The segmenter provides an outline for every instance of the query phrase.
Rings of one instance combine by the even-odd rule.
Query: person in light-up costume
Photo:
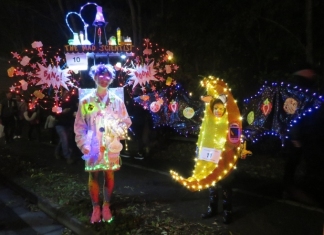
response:
[[[228,116],[226,110],[226,101],[227,99],[225,95],[220,95],[219,97],[210,101],[210,115],[206,117],[209,121],[213,122],[213,125],[207,124],[209,126],[213,126],[211,131],[215,132],[215,138],[210,138],[211,142],[205,141],[205,145],[210,146],[214,146],[218,149],[223,149],[227,139],[222,136],[218,133],[225,133],[228,127]],[[218,182],[222,186],[222,190],[223,212],[224,210],[223,219],[223,223],[230,223],[232,220],[232,191],[231,182],[232,178],[231,174],[224,179]],[[216,186],[210,186],[209,189],[209,204],[208,209],[206,213],[202,214],[202,218],[208,218],[212,217],[217,214],[218,210],[218,191]],[[212,167],[212,161],[208,163]],[[198,172],[202,169],[196,169]]]
[[[228,129],[228,115],[226,111],[225,104],[227,99],[225,95],[221,95],[216,99],[212,99],[210,102],[210,112],[206,112],[205,121],[202,128],[205,133],[200,135],[198,139],[198,147],[197,152],[202,152],[202,147],[207,148],[211,148],[219,150],[223,150],[226,142],[226,135],[222,135],[219,133],[226,133]],[[215,162],[198,159],[195,167],[193,176],[188,178],[188,181],[199,180],[203,179],[205,176],[205,172],[211,171],[215,169]]]
[[[239,157],[244,158],[251,153],[245,149],[245,142],[242,142],[242,137],[241,133],[242,127],[240,112],[231,92],[227,85],[223,80],[210,76],[201,82],[202,86],[206,87],[207,95],[201,98],[205,105],[204,117],[201,125],[197,143],[195,164],[193,172],[191,176],[187,178],[172,170],[170,172],[173,178],[191,191],[199,191],[205,189],[209,189],[209,202],[208,211],[202,215],[202,218],[210,218],[218,214],[218,185],[222,187],[223,215],[223,223],[230,223],[232,220],[232,199],[231,180],[233,176],[232,171],[234,169]]]
[[[85,171],[89,173],[89,191],[93,206],[93,211],[91,219],[91,223],[100,222],[101,220],[109,222],[112,218],[110,208],[110,200],[113,192],[114,184],[114,171],[119,170],[120,166],[120,159],[119,154],[123,147],[119,140],[125,138],[128,129],[131,124],[131,120],[126,109],[124,102],[117,96],[113,93],[109,91],[108,87],[115,77],[115,72],[112,66],[100,64],[99,66],[93,66],[90,70],[90,75],[94,80],[97,86],[95,90],[80,100],[74,126],[75,135],[75,139],[78,147],[84,155],[82,157],[85,161]],[[104,200],[101,212],[99,201],[99,172],[103,172],[104,180],[103,191]]]

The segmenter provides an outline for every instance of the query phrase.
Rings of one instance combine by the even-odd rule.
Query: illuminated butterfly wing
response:
[[[284,139],[286,138],[290,128],[298,122],[303,116],[311,114],[315,110],[319,108],[323,103],[323,97],[307,89],[301,88],[295,85],[282,83],[276,83],[268,84],[266,82],[256,95],[250,98],[244,100],[243,117],[243,131],[247,139],[253,142],[255,142],[261,137],[265,135],[271,135],[278,136],[284,144]]]
[[[199,133],[199,129],[202,122],[203,115],[205,107],[204,102],[197,100],[192,99],[187,93],[177,87],[168,87],[168,88],[161,90],[158,92],[147,93],[145,96],[139,96],[134,98],[135,102],[143,106],[143,108],[149,110],[150,114],[151,114],[154,127],[167,126],[171,127],[177,132],[182,135],[195,134]]]

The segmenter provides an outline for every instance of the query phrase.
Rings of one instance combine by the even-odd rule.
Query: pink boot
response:
[[[95,206],[94,205],[92,214],[91,219],[91,223],[94,223],[101,222],[101,213],[100,208],[99,206]]]
[[[102,210],[102,212],[103,222],[107,221],[105,222],[110,222],[111,218],[112,220],[112,215],[108,204],[104,204]]]

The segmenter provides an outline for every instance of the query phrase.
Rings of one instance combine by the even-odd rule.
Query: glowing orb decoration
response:
[[[291,98],[287,98],[284,103],[283,107],[284,111],[288,114],[294,114],[296,111],[298,107],[298,103],[295,99]]]
[[[159,111],[161,107],[161,105],[157,102],[152,102],[150,105],[150,110],[155,113]]]
[[[197,157],[192,176],[185,178],[180,175],[175,171],[171,171],[171,175],[175,180],[183,185],[188,189],[192,191],[196,191],[204,189],[216,184],[220,180],[226,177],[233,169],[240,154],[240,142],[242,126],[240,112],[236,103],[226,83],[218,78],[208,77],[203,80],[203,83],[207,90],[208,95],[215,98],[222,94],[226,95],[227,99],[226,110],[225,114],[219,118],[215,117],[210,107],[209,103],[205,103],[205,113],[198,138],[197,146],[198,152]]]
[[[183,110],[183,114],[185,118],[190,119],[194,116],[195,112],[193,108],[189,107],[187,107]]]

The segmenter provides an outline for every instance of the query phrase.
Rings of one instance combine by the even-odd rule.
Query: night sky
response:
[[[136,24],[137,41],[140,45],[143,38],[150,38],[152,42],[158,43],[174,53],[176,62],[180,67],[180,80],[192,87],[197,87],[200,75],[212,75],[222,77],[232,85],[233,91],[243,97],[252,94],[266,80],[286,80],[295,71],[306,65],[306,58],[305,51],[307,47],[306,32],[305,0],[291,0],[277,1],[267,0],[261,1],[249,0],[245,1],[237,0],[228,1],[216,0],[187,1],[183,0],[142,0],[138,1],[118,0],[99,0],[93,2],[102,6],[105,19],[108,23],[106,27],[106,37],[115,36],[117,27],[121,28],[123,36],[130,36],[134,40],[132,21]],[[44,45],[62,48],[73,35],[66,24],[65,19],[68,12],[79,12],[81,7],[89,1],[71,0],[11,0],[1,2],[0,15],[2,21],[0,57],[0,89],[7,85],[2,79],[6,78],[7,61],[11,56],[10,52],[21,52],[28,47],[35,41],[42,41]],[[324,3],[319,0],[313,0],[312,40],[314,61],[312,65],[318,73],[322,75],[324,58],[324,45],[323,21]],[[91,26],[96,12],[95,6],[91,5],[82,11],[82,16],[89,25],[88,37],[92,41],[94,32]],[[77,16],[73,15],[67,20],[75,32],[83,31],[83,24]],[[136,14],[134,22],[130,12],[129,2],[133,2]]]

